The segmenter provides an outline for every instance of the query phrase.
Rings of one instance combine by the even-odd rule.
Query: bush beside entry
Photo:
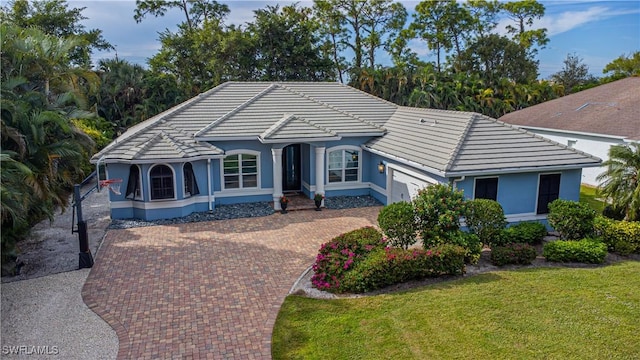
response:
[[[594,220],[596,215],[595,211],[586,204],[567,200],[557,199],[549,204],[549,210],[548,219],[549,223],[554,229],[560,233],[561,238],[565,239],[574,240],[581,239],[592,236]]]
[[[407,202],[402,201],[385,206],[380,212],[378,216],[378,223],[382,231],[388,238],[389,243],[393,246],[406,249],[417,242],[416,233],[416,223],[414,210],[412,204]]]

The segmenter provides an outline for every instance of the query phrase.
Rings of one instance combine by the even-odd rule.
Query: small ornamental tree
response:
[[[380,228],[387,237],[389,243],[393,246],[407,249],[416,242],[416,225],[414,209],[411,203],[401,201],[385,206],[380,212],[378,216],[378,224]]]
[[[482,244],[489,244],[499,237],[502,231],[507,224],[503,209],[500,204],[496,201],[488,199],[475,199],[467,202],[468,210],[466,217],[466,224],[470,231],[479,237]]]
[[[429,248],[445,242],[451,237],[456,235],[460,227],[460,218],[466,215],[466,206],[463,193],[462,191],[452,189],[449,185],[443,184],[435,184],[419,191],[413,202],[416,214],[418,230],[422,238],[424,247]]]
[[[549,204],[549,210],[548,219],[549,223],[554,229],[560,233],[562,239],[577,240],[589,237],[593,234],[594,226],[594,220],[597,213],[586,204],[567,200],[557,199]]]

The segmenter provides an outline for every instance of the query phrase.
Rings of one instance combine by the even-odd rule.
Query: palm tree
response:
[[[612,201],[613,207],[624,211],[626,220],[632,221],[640,219],[640,143],[634,142],[628,144],[611,146],[609,153],[609,159],[602,164],[607,167],[606,171],[597,177],[597,181],[602,181],[599,186],[601,194]]]

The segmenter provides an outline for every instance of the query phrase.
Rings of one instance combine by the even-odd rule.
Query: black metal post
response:
[[[74,187],[74,191],[75,203],[77,219],[77,230],[79,237],[79,246],[80,250],[79,255],[79,269],[86,268],[90,268],[93,266],[94,262],[89,246],[88,238],[87,225],[83,218],[82,211],[82,198],[80,192],[80,184],[76,184]]]

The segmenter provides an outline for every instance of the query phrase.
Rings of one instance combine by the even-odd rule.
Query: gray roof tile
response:
[[[597,165],[601,160],[476,113],[400,107],[339,83],[308,83],[230,82],[221,85],[133,127],[92,158],[94,162],[98,160],[110,162],[175,160],[225,155],[223,151],[210,143],[217,140],[252,139],[264,142],[317,141],[337,140],[343,137],[368,135],[374,138],[363,146],[372,151],[396,157],[418,167],[427,167],[443,176],[489,172],[534,170],[555,167],[580,167]]]

